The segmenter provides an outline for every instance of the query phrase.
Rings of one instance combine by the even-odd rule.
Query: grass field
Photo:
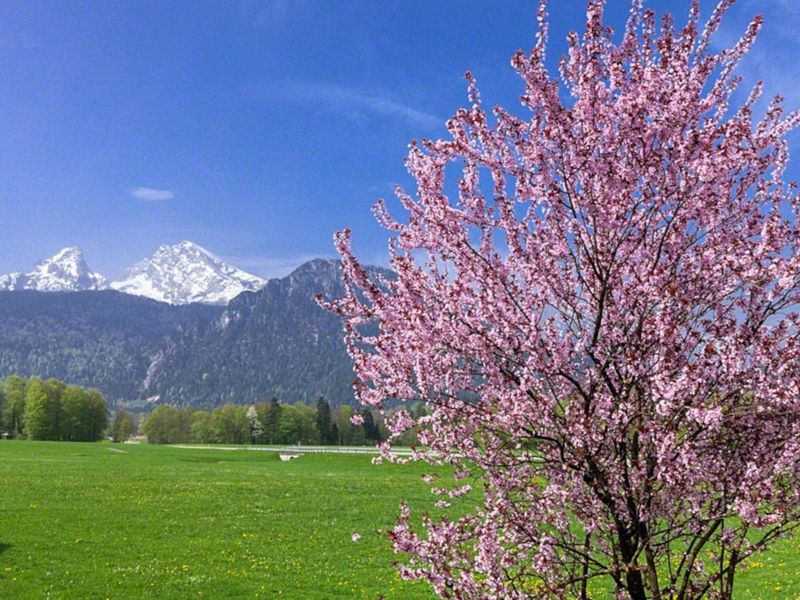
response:
[[[404,498],[419,507],[427,506],[430,496],[420,478],[422,466],[371,465],[369,456],[308,455],[284,464],[272,453],[216,450],[197,450],[141,445],[16,442],[0,442],[0,598],[67,598],[295,598],[299,599],[356,598],[419,599],[432,597],[426,586],[400,581],[391,565],[395,558],[382,531],[393,523],[399,501]],[[768,555],[753,559],[737,584],[737,598],[800,599],[800,543],[788,539]],[[361,533],[361,541],[352,542],[352,533]]]
[[[392,525],[400,498],[422,500],[428,495],[418,467],[373,466],[368,456],[308,455],[284,464],[274,453],[212,450],[191,450],[156,446],[0,441],[0,598],[290,598],[431,598],[426,586],[400,581],[390,563],[395,559],[384,536],[375,531]],[[357,543],[350,539],[355,531],[363,536]]]

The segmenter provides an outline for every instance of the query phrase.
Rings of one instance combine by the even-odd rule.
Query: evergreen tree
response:
[[[262,421],[264,432],[264,437],[267,444],[273,444],[278,443],[278,426],[280,419],[282,408],[277,398],[273,397],[267,404],[264,410],[264,416]]]
[[[316,423],[319,434],[319,442],[324,445],[335,444],[336,440],[333,434],[333,426],[330,406],[324,398],[320,397],[317,401],[316,408]]]
[[[370,442],[377,442],[381,441],[381,436],[379,428],[374,418],[372,411],[367,408],[363,408],[360,413],[363,419],[363,423],[362,425],[364,433],[365,441]]]
[[[339,440],[340,436],[338,427],[336,423],[333,423],[331,427],[331,432],[330,436],[331,440],[330,444],[335,445],[341,445]]]

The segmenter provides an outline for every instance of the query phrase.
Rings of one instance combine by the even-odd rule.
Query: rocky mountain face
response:
[[[37,263],[31,271],[26,273],[17,272],[6,275],[0,276],[0,290],[35,290],[51,292],[71,292],[103,289],[107,287],[106,279],[101,275],[90,270],[85,261],[82,250],[77,245],[63,249],[51,257]]]
[[[352,363],[344,348],[341,320],[320,308],[314,298],[319,292],[331,298],[343,295],[339,261],[312,260],[284,278],[271,280],[259,291],[241,293],[225,307],[198,304],[174,305],[111,291],[50,294],[35,292],[0,292],[0,378],[14,373],[26,376],[55,377],[78,385],[99,387],[114,404],[139,408],[163,402],[181,406],[213,407],[227,402],[250,403],[277,397],[281,402],[312,401],[322,394],[334,405],[352,402]]]
[[[110,288],[126,293],[141,296],[176,305],[195,303],[216,304],[225,304],[244,291],[254,291],[263,287],[266,281],[228,264],[207,250],[189,241],[184,241],[174,245],[162,245],[151,258],[145,259],[130,268],[123,279],[110,284]]]

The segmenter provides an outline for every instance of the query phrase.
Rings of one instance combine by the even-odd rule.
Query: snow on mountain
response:
[[[208,304],[225,304],[243,291],[255,291],[264,286],[266,281],[227,264],[218,257],[198,245],[188,241],[173,245],[162,245],[152,257],[141,261],[129,269],[123,279],[110,284],[110,288],[127,293],[147,297],[172,304],[186,304],[196,302]]]
[[[0,290],[10,290],[23,289],[23,287],[19,287],[22,279],[26,276],[20,272],[15,272],[0,276]]]
[[[124,278],[109,284],[103,276],[90,270],[85,261],[81,249],[76,246],[64,248],[53,256],[36,264],[29,273],[15,272],[0,276],[0,290],[77,291],[105,289],[109,287],[118,291],[150,298],[172,304],[186,304],[196,302],[208,304],[225,304],[243,291],[255,291],[264,286],[266,281],[229,265],[210,252],[191,242],[185,241],[178,244],[161,246],[152,257],[139,262],[128,270]]]
[[[106,279],[101,275],[90,270],[85,261],[82,250],[75,245],[61,250],[51,257],[36,263],[32,271],[25,273],[16,272],[6,275],[0,276],[0,290],[20,290],[27,289],[52,292],[61,291],[78,291],[103,289],[107,287]]]

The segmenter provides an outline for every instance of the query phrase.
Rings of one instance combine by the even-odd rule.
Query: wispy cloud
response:
[[[384,94],[371,93],[357,88],[329,84],[290,82],[282,85],[268,87],[263,91],[269,96],[282,98],[297,102],[310,103],[340,112],[355,113],[361,116],[368,114],[401,119],[413,125],[428,128],[433,128],[443,123],[442,119],[430,113],[414,108]]]
[[[163,201],[173,199],[175,196],[174,192],[169,190],[149,188],[150,187],[138,187],[131,190],[130,193],[131,197],[149,202],[158,201]]]
[[[257,0],[241,0],[235,4],[241,17],[248,25],[257,29],[273,32],[281,30],[285,27],[293,11],[296,11],[300,2],[299,0]]]
[[[316,258],[334,258],[329,256],[301,254],[281,257],[253,256],[222,256],[223,260],[239,268],[257,275],[266,279],[284,277],[289,274],[302,264]]]

